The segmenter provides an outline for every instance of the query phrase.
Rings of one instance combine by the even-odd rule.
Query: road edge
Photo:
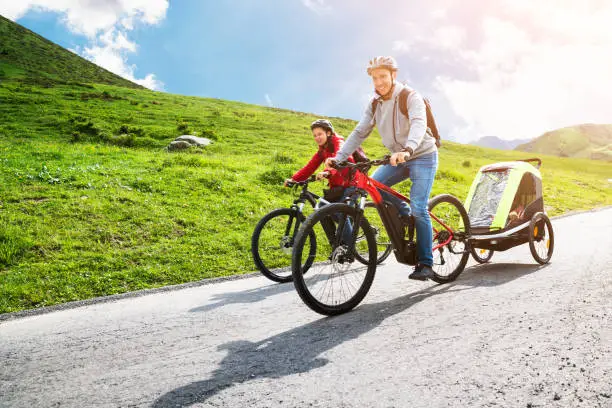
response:
[[[252,272],[238,275],[232,275],[212,278],[208,278],[197,281],[174,285],[170,285],[156,288],[145,289],[118,294],[98,297],[76,301],[72,301],[64,303],[32,309],[25,310],[0,314],[0,324],[7,321],[33,316],[51,313],[57,311],[68,310],[91,305],[98,304],[109,303],[128,298],[135,298],[153,294],[168,292],[220,283],[230,281],[242,280],[262,275],[258,272]]]
[[[210,285],[229,281],[240,280],[261,276],[260,272],[253,272],[243,274],[209,278],[197,281],[174,285],[165,286],[157,288],[146,289],[119,294],[92,298],[78,301],[73,301],[55,305],[33,309],[29,309],[15,312],[0,314],[0,324],[7,321],[33,316],[41,315],[64,310],[68,310],[96,304],[108,303],[124,299],[140,297],[152,294],[175,291],[183,289]],[[577,215],[602,211],[612,209],[612,205],[588,210],[578,210],[570,211],[566,213],[551,217],[552,220],[565,218]]]

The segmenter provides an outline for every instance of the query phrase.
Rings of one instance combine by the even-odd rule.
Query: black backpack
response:
[[[437,147],[441,147],[441,142],[439,132],[433,116],[430,103],[427,98],[423,98],[425,103],[426,109],[427,126],[435,139],[435,143]],[[408,99],[414,90],[410,90],[406,88],[403,88],[399,95],[399,110],[405,117],[409,119],[408,109],[407,105]],[[377,97],[372,100],[372,115],[374,115],[376,108],[378,104],[379,100]]]

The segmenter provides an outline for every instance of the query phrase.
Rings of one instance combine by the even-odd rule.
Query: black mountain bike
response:
[[[307,181],[293,183],[287,186],[296,188],[301,187],[301,192],[290,207],[273,210],[262,218],[257,224],[251,237],[251,250],[254,262],[259,271],[270,280],[281,283],[293,281],[291,265],[292,253],[296,235],[305,218],[303,211],[306,202],[316,211],[330,202],[308,190],[308,184],[316,180],[313,175]],[[384,230],[383,226],[374,224],[372,228],[377,246],[377,263],[382,263],[391,253],[392,245]],[[301,273],[306,273],[316,258],[317,246],[317,241],[314,231],[310,231],[303,244],[302,251],[309,254],[301,265]],[[336,226],[332,218],[325,218],[321,224],[325,230],[325,237],[334,237]],[[366,214],[372,212],[372,220],[376,211],[374,204],[369,202],[364,205]],[[359,261],[365,264],[369,263],[367,254],[361,254]],[[358,242],[366,237],[362,234],[357,237]]]

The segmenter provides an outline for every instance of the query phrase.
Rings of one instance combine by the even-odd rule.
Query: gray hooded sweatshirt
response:
[[[419,156],[437,151],[434,138],[427,126],[426,107],[422,96],[408,86],[396,81],[391,99],[385,101],[380,98],[374,116],[372,112],[372,100],[368,105],[361,120],[346,141],[336,156],[336,161],[344,161],[362,144],[376,125],[382,138],[382,142],[391,153],[399,152],[409,147],[413,150],[410,160]],[[400,112],[398,96],[403,88],[413,91],[409,94],[407,103],[409,119]]]

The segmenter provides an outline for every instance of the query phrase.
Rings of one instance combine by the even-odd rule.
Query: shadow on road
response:
[[[433,286],[384,302],[362,305],[350,313],[331,318],[324,318],[265,339],[259,342],[243,341],[234,341],[219,346],[219,350],[227,350],[227,356],[223,359],[211,378],[186,385],[169,392],[158,399],[152,406],[156,408],[169,407],[183,407],[202,402],[226,388],[251,380],[262,378],[279,378],[294,374],[306,372],[326,365],[329,361],[317,356],[349,340],[354,339],[380,325],[386,318],[402,312],[426,298],[449,290],[452,285],[445,286]]]
[[[550,265],[507,263],[490,263],[473,266],[465,269],[456,282],[473,286],[493,286],[505,283],[516,278],[535,272]],[[211,299],[216,303],[211,303],[188,310],[191,312],[207,312],[226,305],[233,304],[247,304],[262,301],[271,296],[272,296],[295,290],[293,283],[289,282],[281,285],[276,283],[261,287],[235,292],[230,292],[216,295]]]
[[[496,263],[468,267],[456,282],[444,285],[435,285],[388,301],[361,305],[349,313],[331,318],[322,318],[313,322],[270,337],[258,342],[244,341],[234,341],[219,346],[219,350],[227,350],[227,354],[213,374],[211,378],[189,384],[168,392],[156,400],[152,406],[156,408],[175,407],[184,407],[203,402],[226,388],[259,378],[279,378],[294,374],[306,372],[326,365],[329,361],[319,355],[345,342],[356,338],[380,325],[387,318],[402,312],[421,301],[436,294],[466,290],[476,287],[501,285],[546,267],[532,264]],[[282,285],[273,285],[261,288],[221,295],[219,301],[211,307],[204,306],[191,311],[205,311],[223,304],[256,302],[268,296],[295,289],[291,283]]]
[[[551,266],[550,264],[542,265],[531,263],[527,264],[519,263],[488,263],[467,267],[464,271],[452,285],[466,285],[471,287],[496,286],[507,283],[513,280],[530,274]]]
[[[288,283],[280,284],[276,283],[261,287],[235,292],[231,292],[220,294],[213,296],[212,301],[216,301],[216,302],[197,307],[188,311],[193,312],[206,312],[230,304],[243,304],[254,303],[265,300],[268,297],[295,290],[294,283],[290,282]]]

